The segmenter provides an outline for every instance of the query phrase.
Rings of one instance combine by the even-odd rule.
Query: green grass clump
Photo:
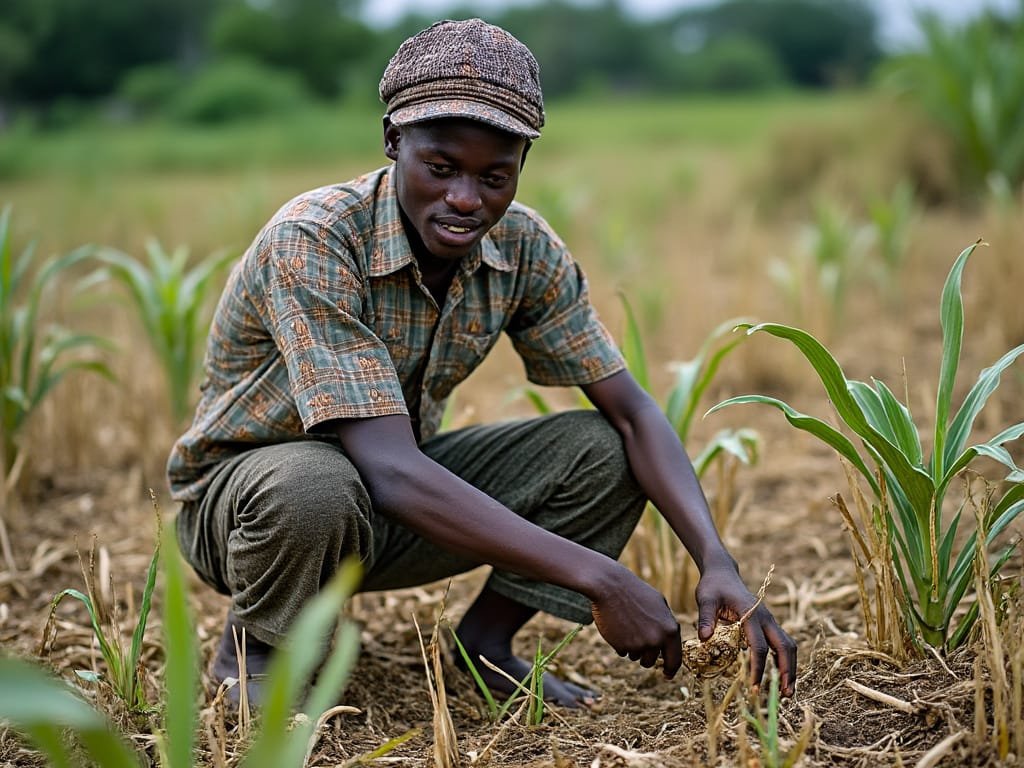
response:
[[[517,688],[499,705],[492,692],[482,677],[477,666],[462,643],[454,629],[449,624],[449,630],[462,659],[485,700],[491,722],[498,722],[504,718],[513,704],[526,697],[526,724],[531,725],[540,725],[543,721],[545,709],[544,696],[544,676],[556,657],[575,637],[582,628],[579,624],[567,633],[551,651],[544,653],[540,639],[528,674],[520,681],[509,679]],[[495,666],[482,659],[489,667],[501,673]]]

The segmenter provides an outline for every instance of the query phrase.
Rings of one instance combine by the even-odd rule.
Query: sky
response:
[[[953,23],[975,15],[986,7],[1009,10],[1019,6],[1019,0],[870,0],[879,12],[881,43],[887,47],[896,48],[912,46],[917,39],[914,16],[916,9],[934,9]],[[387,25],[413,10],[431,14],[441,14],[447,9],[457,6],[478,8],[483,12],[513,5],[533,4],[537,0],[424,0],[365,0],[367,19],[374,24]],[[708,4],[711,0],[620,0],[623,6],[635,16],[644,19],[652,19],[682,8]]]

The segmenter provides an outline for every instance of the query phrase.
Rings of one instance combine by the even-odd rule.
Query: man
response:
[[[172,491],[183,504],[176,526],[183,551],[204,580],[233,599],[213,669],[216,679],[238,675],[231,629],[246,627],[248,672],[259,673],[306,600],[328,581],[342,558],[355,553],[365,565],[363,591],[409,587],[489,564],[494,571],[456,630],[472,657],[482,654],[518,680],[529,667],[512,653],[512,637],[539,610],[579,623],[592,621],[618,654],[673,676],[682,662],[679,627],[661,594],[615,561],[650,498],[693,556],[703,575],[697,588],[700,638],[709,637],[718,619],[735,620],[755,602],[716,532],[688,458],[656,403],[636,384],[589,301],[585,278],[561,242],[537,214],[513,201],[524,160],[545,119],[537,63],[527,48],[505,31],[476,19],[435,24],[402,44],[381,78],[385,154],[393,164],[353,181],[299,195],[273,217],[232,272],[212,323],[201,399],[192,428],[176,443],[168,464]],[[482,360],[502,332],[508,334],[535,384],[579,385],[597,409],[436,434],[446,397]],[[792,695],[796,677],[796,646],[762,605],[745,626],[754,682],[761,680],[769,648],[776,657],[785,694]],[[563,706],[588,703],[595,693],[548,675],[544,692]],[[507,690],[505,678],[486,671],[488,685]]]

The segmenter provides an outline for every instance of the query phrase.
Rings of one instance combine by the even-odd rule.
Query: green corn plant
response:
[[[83,567],[88,594],[72,588],[63,589],[53,597],[40,651],[41,655],[47,651],[55,631],[55,623],[58,607],[64,599],[71,598],[83,604],[87,610],[93,632],[106,668],[105,674],[90,670],[77,670],[76,674],[82,679],[90,682],[106,684],[131,714],[150,710],[151,706],[146,697],[140,663],[144,638],[156,583],[161,544],[159,535],[147,572],[137,619],[127,651],[112,607],[104,605],[95,583],[94,558],[90,558],[90,568]]]
[[[1004,445],[1024,435],[1024,422],[1010,426],[984,442],[967,445],[976,419],[999,384],[1001,375],[1024,351],[1024,344],[1013,348],[981,373],[954,414],[952,403],[963,340],[964,312],[961,290],[963,270],[977,243],[965,249],[954,262],[943,289],[940,307],[943,347],[938,381],[931,456],[923,454],[921,433],[909,409],[882,381],[872,379],[873,385],[847,378],[837,361],[820,342],[803,330],[774,323],[741,326],[748,336],[761,331],[793,343],[815,370],[840,420],[860,443],[860,448],[841,431],[766,394],[734,397],[716,405],[709,413],[734,404],[763,403],[779,409],[792,426],[809,433],[833,448],[870,490],[875,532],[880,534],[900,584],[893,593],[902,601],[897,611],[904,617],[908,638],[919,648],[922,642],[933,648],[951,650],[965,643],[978,616],[976,601],[962,616],[956,612],[971,584],[976,530],[962,546],[958,534],[963,506],[946,522],[943,516],[950,484],[981,457],[993,459],[1006,468],[1005,491],[986,512],[984,541],[988,547],[1024,508],[1024,477]],[[1013,549],[1012,544],[996,557],[989,571],[993,577],[1003,568]]]
[[[275,648],[263,687],[265,695],[258,730],[239,764],[248,768],[302,768],[306,763],[314,728],[343,691],[359,651],[359,632],[356,625],[341,618],[344,605],[357,588],[363,572],[357,559],[346,560],[333,578],[303,609],[280,647]],[[168,536],[170,552],[165,559],[164,625],[165,665],[164,729],[160,734],[165,768],[191,768],[195,763],[193,750],[199,713],[198,643],[187,599],[187,590],[181,556],[173,536]],[[333,648],[320,668],[314,685],[309,687],[326,642],[333,635]],[[398,746],[398,739],[381,748]]]
[[[625,558],[633,560],[632,566],[662,592],[674,610],[689,610],[695,606],[693,592],[699,577],[696,567],[662,517],[649,503],[637,532],[631,541]],[[689,360],[672,364],[674,379],[664,402],[663,411],[682,444],[689,448],[691,430],[698,407],[724,359],[744,339],[728,334],[739,321],[735,319],[718,325],[705,338],[695,356]],[[718,485],[713,514],[716,526],[722,530],[733,506],[736,466],[756,464],[759,453],[760,437],[754,430],[746,428],[720,430],[691,458],[695,472],[702,483],[713,467],[717,467]],[[622,296],[626,320],[622,349],[628,367],[641,387],[653,395],[642,334],[628,300]]]
[[[883,82],[900,96],[918,104],[950,137],[958,154],[967,188],[980,192],[989,176],[996,175],[1005,178],[1011,187],[1017,187],[1024,179],[1024,114],[1019,107],[1024,101],[1024,57],[1019,56],[1024,47],[1024,7],[1020,7],[1014,16],[999,21],[988,12],[960,28],[947,25],[935,13],[921,14],[919,25],[923,33],[923,46],[919,52],[896,58],[883,70]]]
[[[181,246],[169,254],[156,239],[146,242],[146,263],[125,253],[107,248],[97,251],[96,258],[105,265],[84,282],[82,286],[90,286],[112,278],[126,288],[165,377],[172,417],[178,425],[188,417],[195,383],[199,373],[208,327],[207,307],[211,291],[217,287],[215,279],[236,254],[228,252],[213,255],[190,268],[188,250]]]
[[[802,230],[797,248],[788,260],[774,260],[768,264],[768,275],[783,292],[797,316],[802,317],[812,306],[825,308],[830,329],[834,331],[842,326],[846,302],[852,280],[862,267],[871,237],[871,229],[867,225],[851,220],[850,216],[836,205],[824,201],[815,204],[812,219]]]
[[[109,369],[96,355],[97,350],[111,346],[108,341],[97,336],[71,333],[57,326],[41,326],[40,306],[58,277],[72,267],[93,255],[92,247],[83,246],[67,254],[47,259],[32,273],[35,260],[35,244],[28,245],[19,255],[15,254],[11,223],[11,207],[6,205],[0,214],[0,466],[6,479],[15,464],[22,446],[21,437],[28,418],[65,375],[74,369],[90,370],[112,379]],[[73,356],[73,352],[83,352],[85,356]]]
[[[876,240],[876,245],[882,268],[881,280],[883,287],[888,288],[896,284],[896,278],[903,265],[909,245],[910,230],[917,215],[917,209],[913,187],[909,182],[903,180],[895,185],[889,196],[875,196],[869,201],[868,208],[871,223]]]

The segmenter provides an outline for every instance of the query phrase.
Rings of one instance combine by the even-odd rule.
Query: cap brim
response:
[[[479,121],[504,131],[530,139],[538,138],[540,133],[515,117],[490,105],[464,99],[443,99],[406,106],[389,113],[390,121],[398,126],[442,118],[466,118]]]

